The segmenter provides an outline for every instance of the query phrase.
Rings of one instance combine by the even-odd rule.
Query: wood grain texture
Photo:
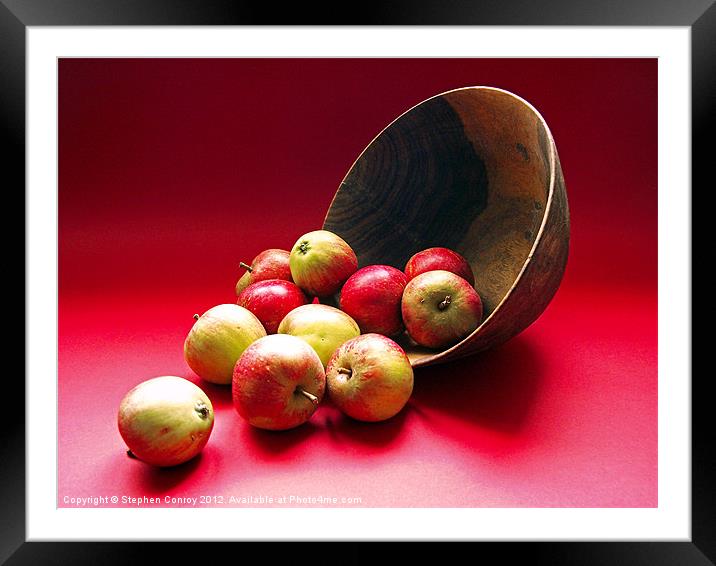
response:
[[[486,87],[469,87],[443,93],[414,106],[386,127],[363,151],[344,178],[327,213],[323,227],[342,236],[356,251],[360,266],[383,263],[402,269],[413,254],[428,247],[443,246],[456,250],[468,259],[476,276],[475,288],[483,299],[485,312],[482,324],[471,335],[450,348],[439,351],[418,347],[405,335],[399,340],[415,367],[459,358],[504,343],[533,323],[546,308],[560,284],[566,265],[569,246],[569,215],[565,185],[554,141],[544,120],[531,105],[508,91]]]

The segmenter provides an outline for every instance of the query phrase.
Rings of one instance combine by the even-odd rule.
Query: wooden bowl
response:
[[[412,107],[389,124],[361,153],[339,186],[325,218],[324,228],[342,236],[355,250],[360,267],[372,264],[387,264],[403,270],[408,259],[418,251],[435,246],[450,247],[467,258],[476,276],[475,287],[483,301],[484,313],[481,325],[461,342],[443,350],[432,350],[415,345],[406,334],[399,340],[415,367],[457,359],[505,342],[532,324],[548,305],[558,287],[565,270],[569,245],[569,216],[565,186],[556,147],[547,124],[534,107],[516,95],[497,88],[477,86],[455,89],[432,97]]]

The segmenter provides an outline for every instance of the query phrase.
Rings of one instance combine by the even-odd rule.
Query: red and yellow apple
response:
[[[357,420],[373,422],[389,419],[402,410],[412,394],[414,377],[412,367],[406,354],[398,344],[389,338],[380,334],[370,333],[349,340],[339,347],[330,359],[326,371],[326,376],[328,395],[335,405],[345,414]]]
[[[403,292],[407,282],[407,277],[403,272],[393,267],[385,265],[371,265],[360,269],[350,276],[341,289],[340,300],[340,308],[357,322],[362,333],[376,333],[388,336],[394,336],[401,333],[404,329],[401,312],[401,301]]]
[[[441,269],[420,274],[408,282],[404,291],[401,306],[402,317],[409,335],[417,344],[431,348],[439,348],[452,345],[467,336],[477,328],[482,318],[482,302],[477,292],[466,280],[453,273]]]
[[[209,382],[219,384],[231,384],[234,365],[245,349],[256,340],[266,335],[266,331],[257,317],[246,308],[233,304],[222,304],[211,308],[201,316],[195,315],[196,321],[184,341],[184,357],[190,368],[203,379]]]
[[[289,252],[286,250],[272,248],[263,251],[254,258],[250,265],[240,261],[240,267],[246,270],[236,283],[235,290],[237,297],[247,287],[252,284],[263,280],[276,279],[292,281],[291,273],[289,263]]]
[[[309,420],[323,397],[325,390],[325,374],[323,365],[315,352],[305,341],[290,335],[275,334],[259,339],[246,349],[237,362],[233,372],[232,393],[233,404],[238,413],[254,427],[271,430],[284,430],[294,428]]]
[[[306,292],[309,296],[326,297],[337,292],[345,281],[357,270],[358,264],[356,255],[348,243],[336,234],[325,230],[319,230],[305,234],[299,238],[291,249],[289,263],[293,281]]]
[[[144,381],[129,391],[121,401],[118,414],[118,429],[132,455],[147,463],[161,467],[178,465],[191,459],[201,452],[208,441],[214,422],[214,414],[212,404],[204,392],[192,382],[177,376],[163,376]]]

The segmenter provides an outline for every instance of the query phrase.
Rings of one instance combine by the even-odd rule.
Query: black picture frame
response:
[[[713,188],[706,136],[710,130],[716,97],[716,6],[712,0],[614,0],[598,2],[585,0],[450,2],[404,1],[372,6],[361,2],[359,11],[350,10],[351,22],[342,21],[342,16],[303,4],[286,9],[228,0],[146,0],[142,2],[111,0],[0,0],[0,132],[5,158],[5,196],[25,194],[25,44],[27,26],[130,25],[261,25],[265,24],[436,25],[687,26],[691,32],[692,108],[692,187]],[[692,536],[690,542],[494,542],[460,543],[480,546],[468,551],[479,557],[498,556],[500,561],[556,564],[594,564],[703,565],[716,563],[716,430],[710,418],[712,404],[707,392],[711,372],[691,375],[692,407]],[[91,542],[25,542],[25,452],[24,415],[24,384],[6,373],[6,392],[14,400],[12,418],[5,418],[0,454],[0,562],[13,565],[36,564],[104,564],[146,562],[152,553],[161,552],[163,561],[207,562],[206,544]],[[308,551],[294,543],[249,543],[253,545],[271,544],[272,560],[308,561],[314,564],[336,560],[336,551],[343,563],[369,562],[384,553],[385,543],[351,541],[332,551]],[[428,559],[433,552],[444,561],[447,557],[440,545],[413,544],[408,552]],[[6,209],[15,211],[25,207],[23,203]],[[694,244],[708,240],[693,238]]]

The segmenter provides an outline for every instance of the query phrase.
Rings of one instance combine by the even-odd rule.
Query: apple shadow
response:
[[[539,392],[540,383],[545,375],[538,350],[525,336],[518,336],[503,345],[453,362],[416,369],[413,396],[414,410],[420,418],[430,418],[420,407],[438,410],[479,426],[496,430],[509,435],[518,435],[525,424]]]
[[[143,487],[143,493],[152,494],[159,494],[167,492],[184,482],[188,477],[194,473],[201,464],[203,457],[203,451],[196,456],[183,464],[171,467],[158,467],[136,460],[137,466],[138,481]],[[132,458],[128,454],[126,458]]]
[[[327,416],[324,421],[324,426],[332,441],[337,445],[345,444],[345,441],[356,442],[374,447],[381,447],[392,443],[400,433],[405,423],[413,409],[411,401],[396,415],[384,421],[376,422],[365,422],[356,420],[337,411],[333,411],[331,415]]]
[[[304,442],[318,430],[318,427],[309,420],[295,428],[287,430],[277,431],[260,429],[246,424],[246,431],[244,438],[251,448],[253,448],[263,455],[278,456],[284,453],[291,448]]]

